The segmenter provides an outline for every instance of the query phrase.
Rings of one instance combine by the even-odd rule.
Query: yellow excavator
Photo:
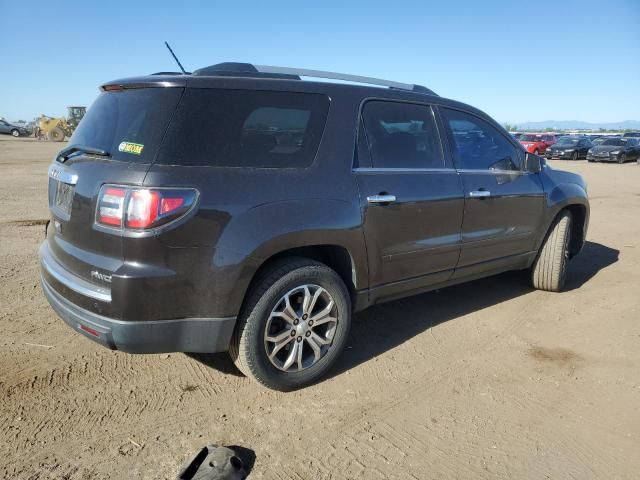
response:
[[[37,125],[39,131],[36,134],[36,136],[46,136],[49,140],[57,142],[62,142],[66,137],[70,137],[77,126],[86,113],[86,107],[82,106],[67,106],[68,114],[68,118],[62,117],[55,118],[49,117],[43,114],[38,118]]]

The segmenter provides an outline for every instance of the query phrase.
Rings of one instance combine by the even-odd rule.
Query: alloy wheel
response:
[[[331,348],[338,321],[337,307],[334,300],[327,290],[317,285],[306,284],[295,288],[283,295],[272,310],[266,323],[264,334],[264,343],[267,355],[270,361],[277,369],[287,372],[292,372],[304,370],[314,365],[327,354]]]

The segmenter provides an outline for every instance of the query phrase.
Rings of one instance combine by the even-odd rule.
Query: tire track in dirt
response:
[[[80,387],[87,378],[96,378],[108,388],[112,395],[119,389],[113,385],[132,375],[155,380],[137,383],[137,387],[145,391],[147,401],[140,404],[135,404],[135,396],[121,403],[128,406],[123,408],[102,410],[102,416],[89,410],[88,406],[97,407],[89,402],[76,403],[71,410],[76,416],[87,420],[78,423],[78,429],[82,430],[90,424],[102,426],[107,418],[128,418],[144,416],[145,426],[138,434],[146,437],[149,432],[164,429],[174,429],[178,423],[175,419],[159,418],[171,403],[167,400],[160,402],[160,394],[166,399],[175,396],[175,392],[168,392],[166,386],[170,381],[167,375],[159,381],[154,379],[158,373],[144,361],[135,361],[135,368],[129,356],[117,355],[106,355],[101,353],[92,355],[91,360],[81,359],[82,368],[76,369],[72,363],[64,373],[54,369],[42,378],[37,376],[21,384],[32,396],[34,391],[54,386],[58,392],[63,394],[67,391],[75,393],[75,387]],[[344,418],[354,418],[353,412],[345,412],[341,417],[342,425],[338,433],[345,433],[356,430],[365,418],[378,417],[395,408],[401,403],[434,387],[454,375],[458,375],[463,371],[454,363],[444,368],[436,378],[426,378],[422,387],[418,389],[411,385],[399,390],[386,391],[367,412],[352,420],[344,422]],[[186,369],[180,369],[182,373],[186,370],[188,381],[201,384],[211,380],[211,373],[205,375],[197,362],[187,358]],[[59,411],[57,416],[51,416],[45,424],[37,426],[41,431],[45,426],[53,431],[62,423],[70,420],[70,412]],[[117,427],[109,429],[109,433],[114,439],[125,440],[125,436],[130,434],[130,427],[121,421]],[[492,337],[478,348],[485,348],[503,337]],[[244,386],[237,394],[242,395],[243,390],[254,390],[254,385],[244,381]],[[208,398],[222,391],[219,387],[215,389],[198,389],[209,392]],[[327,432],[322,439],[316,438],[325,442],[334,437],[336,432]],[[72,447],[78,443],[80,439],[66,439],[66,444]],[[43,456],[54,450],[56,446],[51,446],[51,451],[45,448],[39,456]],[[502,336],[506,335],[516,328],[518,320]],[[150,399],[145,387],[154,386]],[[144,415],[150,408],[156,414]],[[206,412],[196,410],[192,414],[200,415]],[[462,365],[462,369],[468,369],[470,364]],[[76,374],[79,369],[83,375]],[[316,459],[318,465],[321,459]]]

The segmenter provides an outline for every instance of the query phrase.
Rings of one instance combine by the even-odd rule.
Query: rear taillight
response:
[[[194,204],[199,193],[193,189],[144,189],[105,185],[100,189],[96,210],[96,223],[103,226],[121,229],[142,230],[158,227],[179,218],[188,212]]]

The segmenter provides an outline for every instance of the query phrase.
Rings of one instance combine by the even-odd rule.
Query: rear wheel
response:
[[[64,131],[58,127],[55,127],[49,131],[48,136],[49,140],[56,142],[61,142],[64,140],[65,136]]]
[[[568,211],[563,211],[556,219],[550,230],[540,251],[531,269],[531,279],[533,287],[537,289],[555,292],[561,291],[565,282],[567,266],[569,259],[569,250],[572,220],[572,214]]]
[[[536,155],[539,155],[539,150],[537,149],[535,149],[533,153]]]
[[[351,322],[351,304],[348,290],[338,274],[325,265],[305,258],[290,258],[277,263],[260,279],[248,294],[247,301],[239,318],[229,352],[236,365],[243,373],[269,388],[284,391],[293,390],[308,385],[323,376],[335,362],[345,346]]]

